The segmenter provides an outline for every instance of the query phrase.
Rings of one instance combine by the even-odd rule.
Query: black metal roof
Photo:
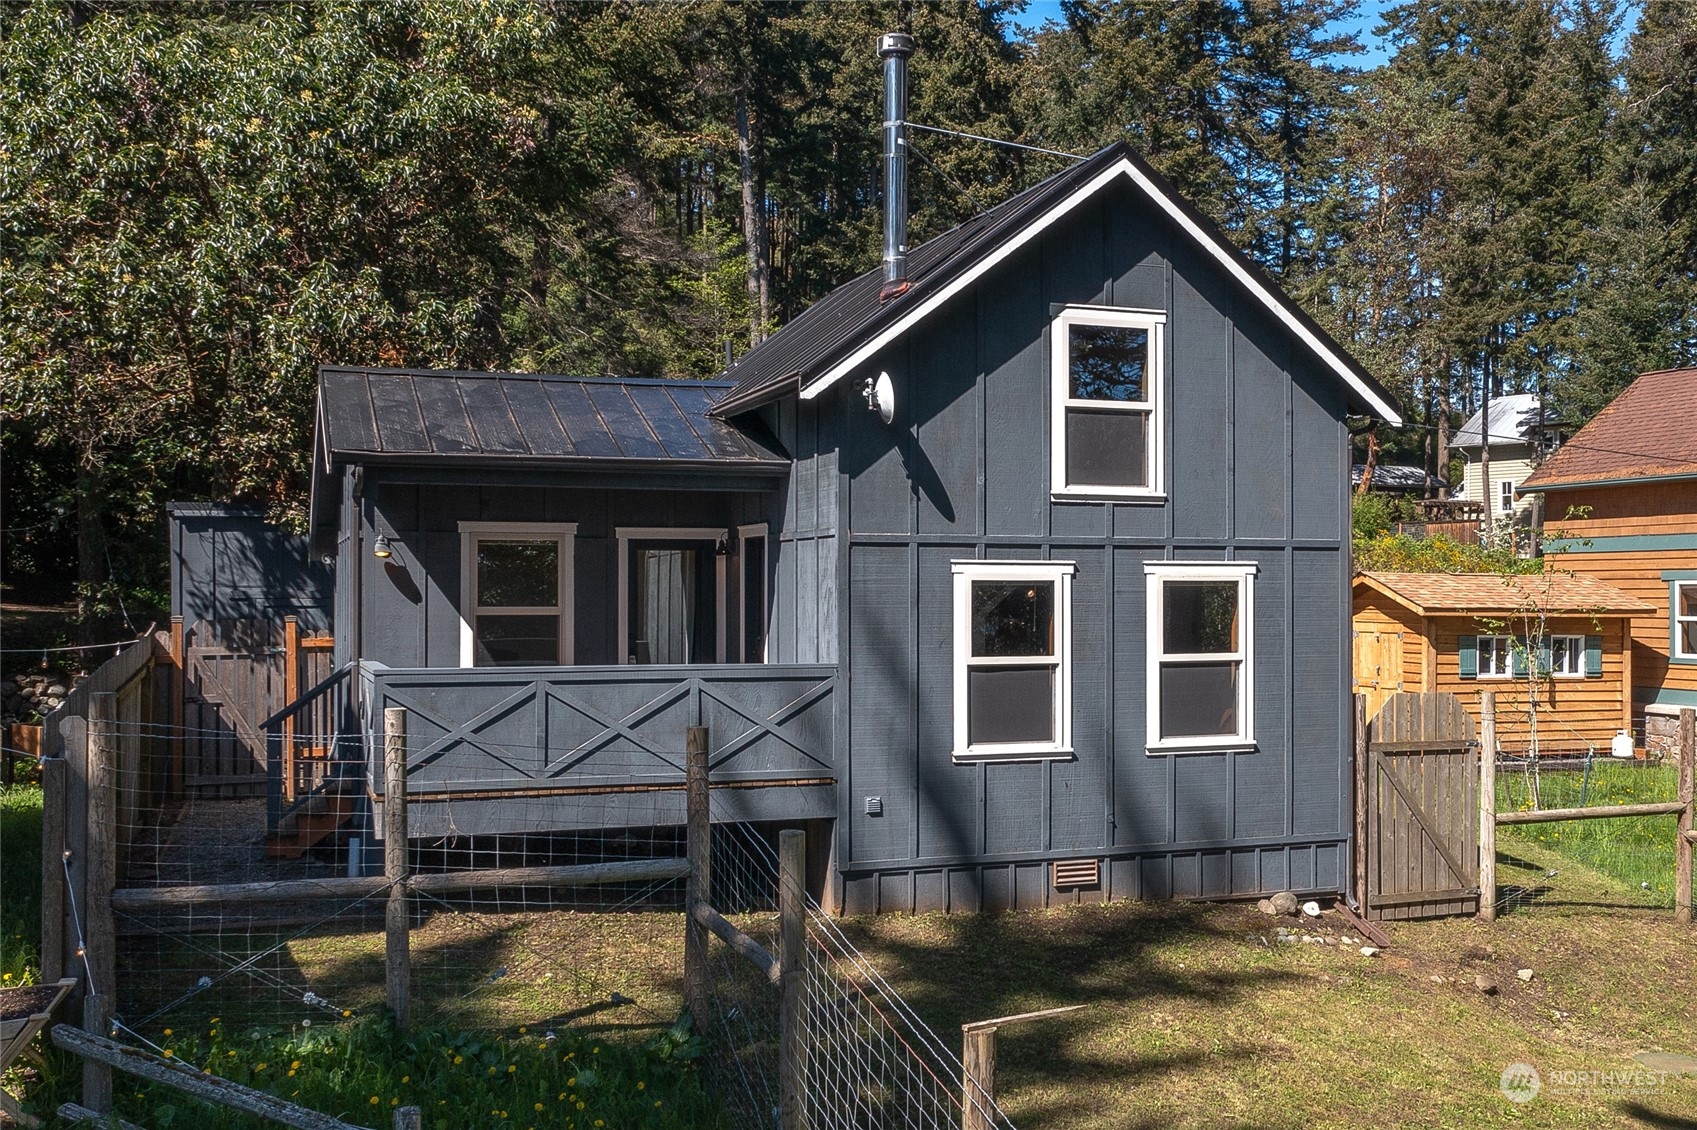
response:
[[[908,290],[884,303],[878,299],[884,283],[882,268],[874,269],[832,290],[722,374],[735,380],[735,388],[711,409],[714,416],[729,417],[778,398],[832,369],[863,344],[912,311],[1118,162],[1129,161],[1169,202],[1264,286],[1285,311],[1337,358],[1364,387],[1394,409],[1396,400],[1247,257],[1234,249],[1228,237],[1175,190],[1125,143],[1119,141],[910,251],[907,261]],[[1366,400],[1353,389],[1350,399],[1365,408]]]
[[[325,367],[319,372],[319,455],[327,468],[337,463],[403,462],[414,465],[487,465],[679,470],[691,467],[774,473],[787,472],[790,462],[757,424],[733,424],[709,415],[710,408],[732,386],[726,382],[569,377],[548,375]]]

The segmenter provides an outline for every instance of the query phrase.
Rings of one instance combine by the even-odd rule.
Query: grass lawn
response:
[[[1504,827],[1499,832],[1499,841],[1509,851],[1515,843],[1542,845],[1648,893],[1654,904],[1672,907],[1676,817],[1668,816],[1599,819]],[[1531,809],[1534,795],[1542,809],[1671,801],[1677,799],[1677,767],[1671,764],[1648,765],[1599,759],[1588,774],[1581,771],[1542,772],[1535,782],[1521,771],[1499,770],[1498,801],[1500,812]]]
[[[39,977],[40,900],[42,791],[39,785],[21,784],[0,791],[0,985],[33,984]]]

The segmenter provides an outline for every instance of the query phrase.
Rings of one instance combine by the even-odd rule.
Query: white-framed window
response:
[[[725,528],[616,527],[618,560],[618,662],[628,664],[693,664],[724,663],[726,658],[725,614],[730,531]]]
[[[954,759],[960,761],[1071,756],[1071,586],[1076,567],[1072,562],[953,561],[954,610]]]
[[[768,530],[766,524],[738,526],[740,578],[739,597],[740,615],[738,637],[738,655],[743,663],[767,663],[768,617],[767,566]]]
[[[1572,678],[1584,678],[1586,674],[1586,638],[1582,635],[1554,635],[1549,638],[1549,672],[1553,677]]]
[[[1477,639],[1477,677],[1481,679],[1507,679],[1513,677],[1515,665],[1513,657],[1514,647],[1514,638],[1506,635],[1479,635]]]
[[[1504,480],[1499,483],[1499,510],[1504,513],[1512,512],[1515,505],[1515,495],[1516,483],[1511,480]]]
[[[1149,753],[1253,748],[1254,744],[1252,666],[1253,644],[1253,582],[1258,567],[1252,562],[1146,562],[1147,603],[1146,742]]]
[[[1051,426],[1052,492],[1059,496],[1108,497],[1159,497],[1162,493],[1162,401],[1164,393],[1164,313],[1104,307],[1068,307],[1051,322]]]
[[[1697,660],[1697,579],[1691,580],[1675,580],[1671,582],[1670,605],[1673,658],[1685,660]]]
[[[461,666],[553,666],[573,663],[573,559],[576,523],[500,523],[465,521],[458,524],[461,538]]]

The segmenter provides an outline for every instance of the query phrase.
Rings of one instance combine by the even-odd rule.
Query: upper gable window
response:
[[[1165,314],[1157,312],[1075,306],[1062,311],[1051,325],[1052,359],[1052,490],[1054,494],[1092,497],[1161,496],[1161,456],[1164,337]]]

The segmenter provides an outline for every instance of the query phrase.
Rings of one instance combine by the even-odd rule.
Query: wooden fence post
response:
[[[67,768],[63,757],[51,757],[41,762],[43,796],[42,861],[41,981],[45,984],[54,983],[64,975],[65,944],[64,939],[66,886],[64,856],[66,845]]]
[[[106,1038],[114,1008],[115,978],[115,928],[110,897],[116,882],[118,799],[116,795],[118,747],[116,728],[117,695],[109,691],[91,694],[88,709],[86,840],[83,946],[88,978],[84,1007],[83,1031]],[[85,1060],[83,1071],[83,1106],[104,1114],[111,1109],[112,1074],[109,1066]]]
[[[1479,918],[1493,923],[1497,915],[1496,850],[1496,695],[1494,691],[1483,691],[1481,695],[1479,799],[1479,882],[1480,891]]]
[[[800,829],[785,829],[779,836],[780,989],[780,1130],[802,1130],[805,1124],[803,1083],[806,1051],[803,1045],[806,982],[803,964],[806,932],[805,882],[806,834]]]
[[[184,726],[186,689],[186,659],[183,617],[172,616],[170,631],[170,647],[173,663],[170,700],[171,746],[171,793],[178,798],[186,794],[184,772],[185,748]]]
[[[962,1130],[993,1130],[992,1114],[995,1092],[996,1028],[992,1026],[977,1027],[967,1026],[964,1030],[963,1052],[964,1096],[962,1111]]]
[[[299,696],[299,628],[297,616],[286,616],[284,622],[284,704],[293,704]],[[296,719],[292,711],[283,721],[281,772],[284,805],[292,804],[296,798]]]
[[[1353,743],[1355,810],[1354,814],[1355,848],[1354,874],[1356,902],[1364,916],[1367,908],[1368,811],[1368,726],[1365,694],[1355,694],[1353,698]]]
[[[695,907],[709,902],[711,885],[711,821],[709,803],[708,757],[709,733],[707,727],[691,726],[686,729],[686,849],[690,869],[686,883],[684,974],[684,997],[698,1032],[704,1031],[708,1020],[709,983],[707,928],[696,920]]]
[[[1679,718],[1678,783],[1677,799],[1684,807],[1679,815],[1676,835],[1675,894],[1675,916],[1678,923],[1689,924],[1693,921],[1693,838],[1697,815],[1697,734],[1697,710],[1688,707],[1681,709]]]
[[[408,873],[407,766],[407,712],[405,708],[389,707],[384,710],[384,745],[385,791],[383,813],[384,837],[384,874],[389,886],[385,917],[385,964],[386,1000],[397,1027],[404,1031],[410,1023],[410,981]]]

